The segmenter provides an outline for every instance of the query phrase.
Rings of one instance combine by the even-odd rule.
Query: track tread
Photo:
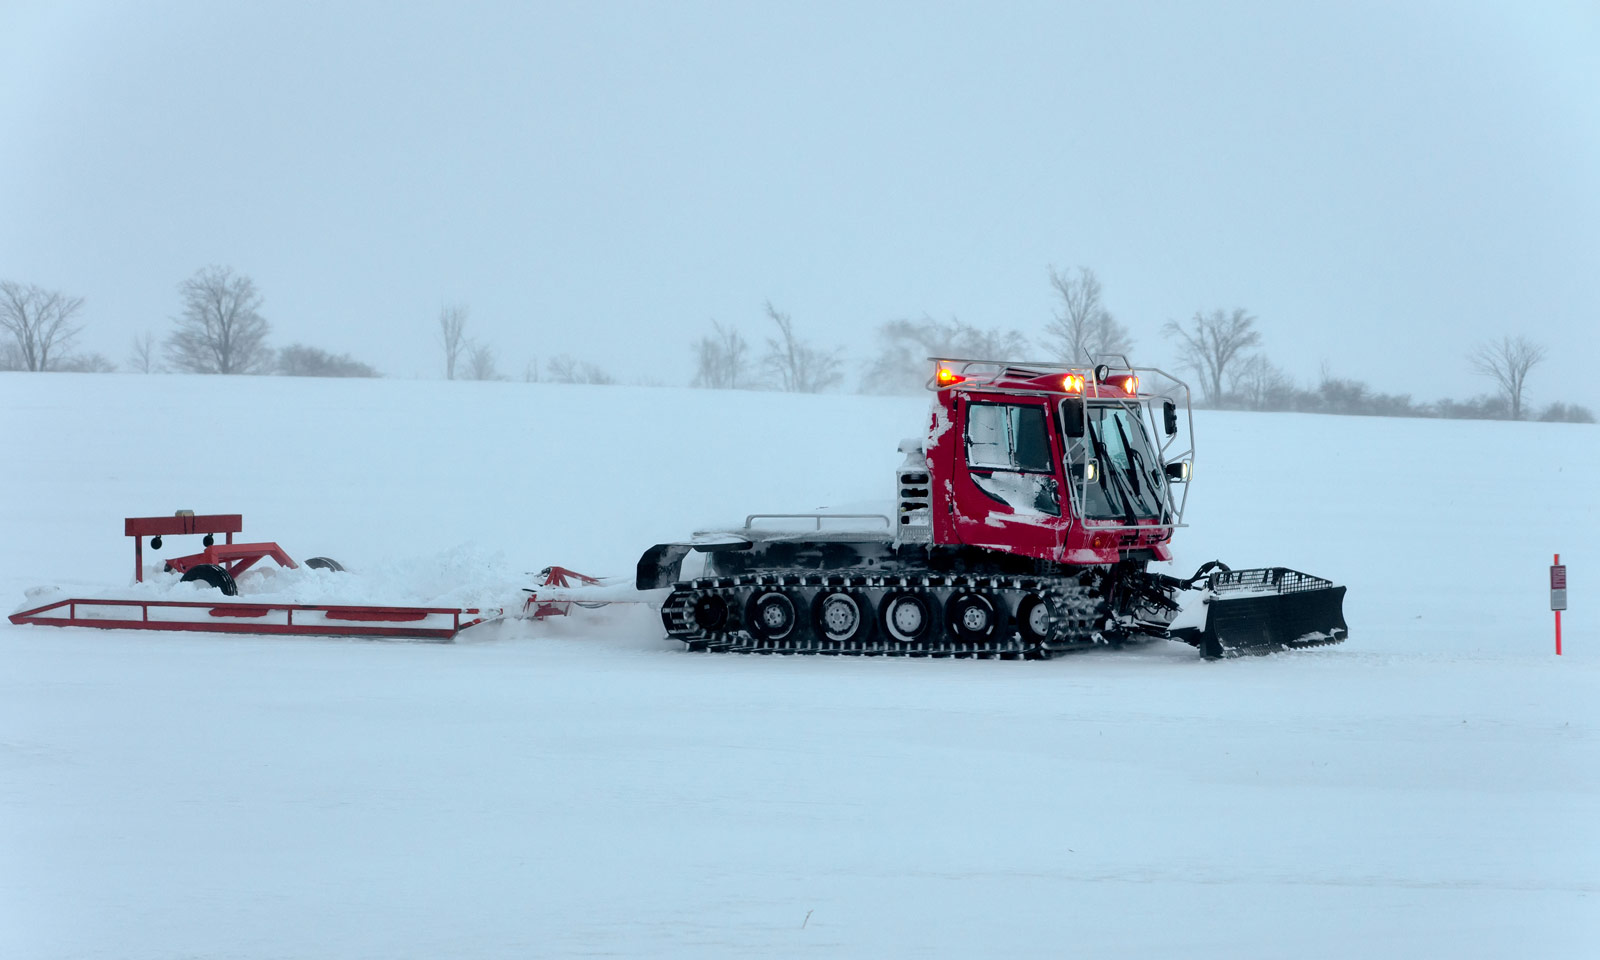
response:
[[[1100,631],[1104,608],[1102,597],[1073,577],[857,572],[768,571],[757,574],[703,578],[677,583],[660,611],[668,634],[694,651],[869,656],[920,656],[998,658],[1041,658],[1109,642]],[[886,595],[908,589],[933,598],[935,626],[927,639],[912,643],[899,642],[878,629],[864,631],[861,639],[841,641],[828,640],[809,622],[780,640],[759,639],[743,625],[744,612],[755,590],[777,588],[792,593],[796,608],[807,618],[823,591],[845,591],[865,599],[865,612],[875,617]],[[944,625],[946,603],[957,593],[975,593],[990,598],[1000,617],[993,641],[968,641],[955,637]],[[1044,639],[1038,641],[1026,639],[1015,620],[1023,600],[1032,594],[1044,598],[1051,609]],[[707,595],[721,598],[726,606],[725,630],[707,631],[693,620],[696,602]]]

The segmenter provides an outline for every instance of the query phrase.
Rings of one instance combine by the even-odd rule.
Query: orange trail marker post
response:
[[[1567,608],[1566,567],[1560,564],[1560,558],[1558,552],[1550,569],[1551,608],[1554,612],[1555,624],[1555,652],[1559,657],[1562,653],[1561,638],[1561,612]]]

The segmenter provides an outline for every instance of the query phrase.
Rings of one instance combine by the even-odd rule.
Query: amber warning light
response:
[[[1074,393],[1080,393],[1083,391],[1085,380],[1084,376],[1079,374],[1070,374],[1062,377],[1062,388],[1065,392]]]
[[[964,377],[955,373],[948,368],[941,366],[937,372],[936,379],[938,386],[942,387],[951,386],[964,380]]]

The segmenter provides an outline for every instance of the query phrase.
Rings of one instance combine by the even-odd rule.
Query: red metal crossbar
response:
[[[216,545],[204,548],[200,553],[179,557],[174,557],[166,561],[166,567],[181,574],[198,565],[208,564],[224,566],[235,579],[260,560],[267,557],[274,559],[280,567],[297,568],[298,564],[275,542],[256,543]]]
[[[125,535],[133,537],[223,533],[227,535],[227,542],[231,542],[232,534],[242,532],[242,514],[208,515],[178,514],[173,516],[125,518]]]
[[[252,603],[217,603],[184,601],[87,599],[65,599],[10,615],[12,624],[91,627],[106,629],[139,629],[282,635],[401,638],[449,641],[460,631],[501,616],[501,610],[479,609]],[[81,616],[78,608],[107,608],[139,609],[138,618]],[[206,620],[151,618],[152,610],[205,610]],[[295,612],[320,614],[325,623],[314,619],[295,622]],[[66,616],[47,614],[66,607]],[[394,624],[384,626],[366,625],[362,622]],[[435,625],[425,625],[431,617]],[[449,616],[448,627],[442,620]]]
[[[553,565],[540,570],[538,581],[541,585],[564,588],[573,586],[575,581],[577,585],[598,585],[602,583],[601,579],[583,574],[561,566]]]

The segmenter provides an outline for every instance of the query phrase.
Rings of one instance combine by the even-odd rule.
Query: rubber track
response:
[[[1073,579],[1036,577],[855,574],[847,571],[823,573],[794,571],[699,579],[676,584],[661,612],[668,635],[685,643],[691,650],[821,655],[1039,658],[1105,643],[1098,628],[1103,606],[1097,593]],[[918,642],[903,643],[886,634],[880,610],[886,595],[904,591],[917,592],[932,601],[935,623],[929,635]],[[817,628],[812,615],[818,595],[840,590],[857,597],[872,625],[849,641],[831,641]],[[793,600],[800,619],[796,629],[780,640],[760,638],[744,627],[743,618],[757,590],[780,589]],[[999,615],[993,636],[979,643],[960,638],[945,623],[945,606],[952,596],[971,592],[988,598]],[[1016,621],[1022,601],[1031,596],[1042,597],[1050,607],[1046,638],[1032,642],[1024,639]],[[693,621],[695,602],[707,594],[723,598],[731,614],[725,630],[706,632]]]

